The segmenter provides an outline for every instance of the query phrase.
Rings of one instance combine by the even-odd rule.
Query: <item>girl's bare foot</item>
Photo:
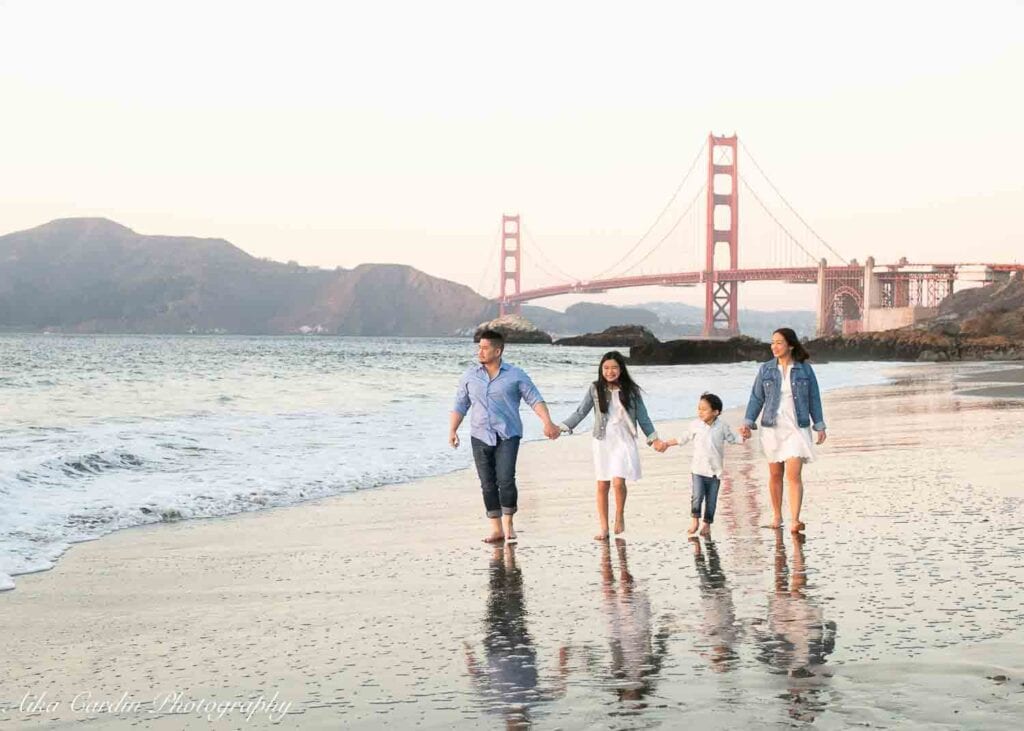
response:
[[[763,527],[771,529],[778,529],[782,527],[782,520],[781,515],[777,515],[772,517],[771,521],[764,525]]]
[[[623,533],[625,529],[624,517],[620,515],[616,517],[614,525],[614,533],[617,535]]]
[[[504,539],[504,534],[499,532],[500,533],[494,533],[489,536],[481,540],[485,543],[492,544],[502,542]]]
[[[594,541],[607,541],[609,538],[609,533],[607,529],[606,529],[594,536]]]
[[[710,537],[710,525],[706,522],[704,522],[700,531],[700,535],[706,538]]]
[[[691,537],[697,533],[699,526],[699,519],[696,517],[692,517],[690,525],[687,532]]]
[[[792,533],[797,533],[801,532],[805,530],[805,526],[804,522],[796,521],[790,529]]]

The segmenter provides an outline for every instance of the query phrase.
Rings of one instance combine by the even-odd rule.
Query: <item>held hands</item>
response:
[[[664,453],[672,444],[668,442],[664,441],[660,439],[656,439],[651,445],[655,450],[660,453]]]
[[[744,441],[750,438],[752,434],[750,427],[746,425],[739,428],[738,432]]]
[[[546,437],[552,440],[556,440],[561,434],[561,430],[559,426],[549,421],[544,426],[543,432]]]

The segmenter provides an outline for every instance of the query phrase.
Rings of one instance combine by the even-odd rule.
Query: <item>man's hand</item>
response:
[[[460,445],[460,441],[457,432],[451,431],[449,434],[449,438],[448,440],[451,447],[457,449]]]
[[[749,426],[745,425],[739,428],[739,434],[743,439],[744,441],[750,438],[752,433]]]
[[[552,422],[549,422],[544,425],[544,433],[546,437],[552,440],[556,440],[561,434],[561,430],[558,425],[557,425]]]

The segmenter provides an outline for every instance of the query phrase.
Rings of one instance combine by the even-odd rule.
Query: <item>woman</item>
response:
[[[809,356],[791,328],[780,328],[773,333],[771,347],[774,358],[760,365],[748,403],[741,435],[746,439],[756,427],[756,419],[761,416],[761,445],[769,464],[769,484],[773,515],[768,528],[779,528],[782,524],[783,478],[788,486],[791,532],[802,532],[806,526],[800,519],[803,494],[802,465],[815,459],[811,428],[817,433],[817,445],[826,440],[826,427],[823,418],[819,387],[813,370],[807,362]]]
[[[599,522],[599,533],[593,537],[601,542],[609,538],[608,499],[610,488],[614,485],[616,506],[615,533],[620,534],[625,531],[624,510],[627,493],[626,481],[639,479],[641,474],[637,441],[637,423],[644,432],[648,444],[661,451],[665,449],[649,417],[638,386],[629,375],[624,358],[618,351],[610,351],[603,356],[599,364],[598,377],[590,386],[582,401],[573,414],[560,425],[564,431],[571,432],[596,405],[592,447],[597,483],[597,503]]]

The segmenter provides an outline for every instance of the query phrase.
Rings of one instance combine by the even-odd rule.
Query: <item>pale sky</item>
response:
[[[374,262],[402,262],[492,295],[497,289],[497,234],[502,212],[520,213],[530,236],[524,239],[524,288],[555,283],[539,266],[588,280],[624,256],[663,210],[710,132],[740,135],[740,172],[793,235],[819,255],[822,247],[786,213],[749,160],[748,150],[806,222],[846,258],[927,261],[1024,261],[1024,4],[1017,2],[714,2],[289,2],[0,0],[0,233],[29,228],[63,216],[106,216],[143,233],[225,238],[253,255],[328,267]],[[793,255],[750,193],[740,186],[740,265],[772,264]],[[658,250],[631,273],[692,270],[703,234],[692,212]],[[813,287],[748,284],[740,290],[741,307],[811,307]],[[630,268],[661,238],[698,192],[706,171],[704,158],[652,234],[617,271]],[[700,302],[696,289],[655,289],[586,297],[613,304],[657,299]],[[574,299],[536,301],[560,309]]]

